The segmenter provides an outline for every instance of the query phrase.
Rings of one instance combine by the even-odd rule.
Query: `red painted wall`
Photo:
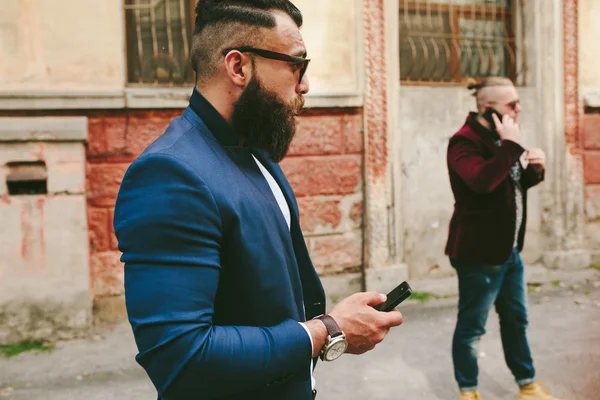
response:
[[[311,254],[319,272],[323,275],[359,270],[362,260],[362,159],[363,155],[362,110],[353,108],[312,111],[299,118],[298,130],[288,156],[281,164],[298,198],[302,225]],[[122,178],[129,164],[156,138],[163,132],[173,118],[182,111],[125,111],[89,112],[89,133],[87,153],[87,174],[88,216],[91,251],[91,274],[92,290],[95,298],[123,294],[123,270],[112,225],[115,198]]]

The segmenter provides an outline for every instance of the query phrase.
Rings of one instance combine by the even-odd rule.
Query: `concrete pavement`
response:
[[[392,330],[384,342],[371,352],[361,356],[345,355],[333,363],[319,363],[316,372],[317,386],[320,400],[393,400],[397,399],[418,400],[444,400],[456,398],[456,387],[453,378],[450,350],[452,333],[456,316],[456,298],[450,298],[423,303],[413,302],[400,306],[406,320],[403,326]],[[21,400],[70,400],[155,399],[155,392],[144,372],[134,361],[136,351],[129,325],[124,324],[109,332],[101,333],[93,339],[62,343],[51,353],[28,353],[9,359],[0,358],[0,399]],[[600,400],[600,274],[595,274],[585,283],[565,286],[548,284],[539,292],[530,294],[530,320],[529,337],[538,374],[557,397],[574,400]],[[503,359],[496,316],[493,312],[488,321],[487,332],[480,344],[480,389],[485,400],[501,400],[516,399],[517,389]]]

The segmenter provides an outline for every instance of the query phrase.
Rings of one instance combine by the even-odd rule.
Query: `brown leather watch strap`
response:
[[[342,334],[343,334],[342,330],[339,327],[335,321],[331,316],[327,314],[324,314],[316,318],[317,319],[321,320],[324,324],[328,332],[328,335],[333,338]]]

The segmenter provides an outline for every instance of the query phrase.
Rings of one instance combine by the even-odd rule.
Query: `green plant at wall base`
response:
[[[561,282],[560,280],[555,280],[551,282],[552,286],[555,287],[559,287]]]
[[[436,294],[428,292],[422,292],[414,291],[409,298],[409,299],[413,300],[426,301],[430,299],[436,299],[440,297],[436,295]]]
[[[25,341],[15,344],[0,345],[0,352],[4,357],[9,358],[15,356],[24,352],[33,351],[41,351],[48,352],[54,350],[55,346],[50,344],[46,344],[41,341]]]
[[[600,264],[594,264],[589,267],[595,269],[598,271],[600,271]]]

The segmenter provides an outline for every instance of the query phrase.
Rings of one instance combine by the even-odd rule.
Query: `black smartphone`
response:
[[[494,120],[491,115],[495,114],[501,122],[503,117],[498,111],[491,107],[488,107],[482,116],[489,123],[491,127],[495,130],[496,128]]]
[[[409,285],[406,281],[404,281],[390,292],[387,295],[387,300],[383,303],[379,305],[374,307],[377,311],[388,312],[392,310],[412,294],[412,290]]]

